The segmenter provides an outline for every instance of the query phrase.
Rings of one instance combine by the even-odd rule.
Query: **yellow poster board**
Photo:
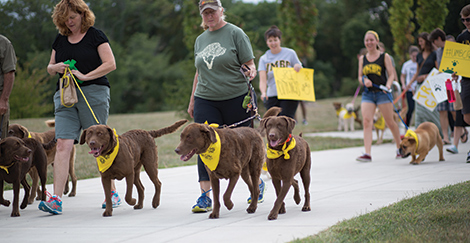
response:
[[[470,45],[467,45],[450,41],[446,41],[446,42],[443,52],[441,63],[438,71],[449,73],[457,72],[457,76],[458,75],[470,78]]]
[[[311,101],[315,101],[314,86],[314,70],[307,68],[302,68],[298,73],[292,68],[279,68],[275,67],[273,70],[278,95],[278,99],[300,100]]]

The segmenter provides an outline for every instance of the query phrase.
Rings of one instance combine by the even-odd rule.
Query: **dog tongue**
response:
[[[270,142],[270,146],[272,147],[276,147],[278,144],[279,146],[280,140],[281,139],[274,141],[271,140]]]
[[[91,154],[92,154],[96,157],[100,155],[100,149],[96,148],[92,148],[90,152],[88,153]]]

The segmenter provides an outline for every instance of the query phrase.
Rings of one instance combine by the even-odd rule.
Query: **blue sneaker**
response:
[[[202,213],[210,211],[212,211],[212,202],[211,198],[206,195],[207,193],[211,191],[211,189],[203,193],[202,194],[197,200],[197,204],[192,207],[192,212],[195,213]]]
[[[260,193],[258,199],[258,203],[260,203],[264,202],[264,194],[266,190],[266,187],[264,181],[261,179],[260,178],[261,182],[259,185]],[[247,199],[247,203],[251,203],[251,196]]]
[[[456,146],[454,145],[449,146],[447,149],[446,147],[446,151],[447,151],[453,154],[458,154],[458,150]]]
[[[121,203],[121,200],[117,192],[118,191],[111,191],[112,199],[112,207],[114,208],[118,207]],[[106,207],[106,200],[105,200],[102,205],[102,208],[105,209]]]
[[[62,202],[59,196],[55,195],[54,194],[47,202],[45,201],[41,201],[38,207],[41,211],[47,212],[52,214],[57,215],[62,213]]]

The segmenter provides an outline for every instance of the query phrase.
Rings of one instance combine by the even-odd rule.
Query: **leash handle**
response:
[[[75,83],[77,87],[82,95],[94,118],[97,123],[97,124],[101,124],[100,123],[96,117],[92,109],[83,92],[78,84],[78,83],[71,71],[69,67],[67,67],[66,72],[67,70],[69,71],[71,75],[70,75]]]

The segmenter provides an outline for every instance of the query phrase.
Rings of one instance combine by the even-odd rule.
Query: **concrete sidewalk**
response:
[[[301,205],[295,205],[292,188],[285,200],[287,213],[279,216],[276,221],[268,221],[267,217],[275,200],[275,194],[271,181],[263,175],[268,187],[265,199],[254,214],[246,214],[248,190],[242,179],[239,180],[232,197],[235,207],[230,211],[222,207],[219,219],[208,219],[209,213],[193,214],[190,209],[199,195],[196,167],[192,166],[160,170],[159,177],[163,184],[161,202],[157,209],[151,208],[151,201],[154,191],[153,186],[144,171],[141,178],[146,190],[144,208],[140,210],[135,210],[124,202],[120,207],[114,209],[112,217],[102,217],[101,204],[104,198],[100,179],[79,180],[78,184],[77,197],[63,197],[63,215],[55,216],[39,211],[37,202],[20,211],[22,217],[10,218],[11,207],[0,206],[0,233],[2,242],[48,242],[52,241],[77,242],[285,242],[315,234],[343,220],[367,213],[403,199],[434,189],[469,180],[470,176],[470,164],[465,163],[466,153],[470,148],[470,142],[459,146],[460,154],[454,155],[444,151],[446,162],[438,162],[438,151],[435,147],[420,166],[408,165],[411,158],[403,159],[395,159],[395,147],[391,143],[372,147],[372,163],[361,163],[354,160],[364,151],[362,147],[312,152],[311,212],[300,212],[303,201],[303,187],[301,187]],[[117,181],[118,191],[123,199],[125,188],[125,181]],[[12,191],[5,191],[3,196],[12,201]],[[228,181],[222,180],[221,187],[224,191]],[[52,191],[52,186],[48,184],[48,190]],[[135,189],[133,196],[137,196]]]

